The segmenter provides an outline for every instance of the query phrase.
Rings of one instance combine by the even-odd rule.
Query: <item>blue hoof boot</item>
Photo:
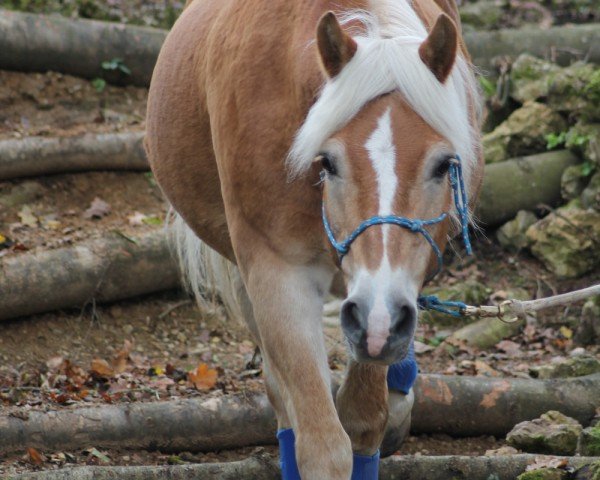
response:
[[[378,450],[377,453],[372,456],[360,455],[354,454],[353,459],[353,468],[351,480],[378,480],[379,464],[380,454]]]
[[[387,378],[388,389],[399,391],[405,394],[408,394],[416,379],[418,372],[418,367],[415,358],[414,347],[412,344],[407,355],[403,360],[389,366]]]
[[[280,465],[282,473],[282,480],[301,480],[296,460],[295,451],[295,436],[292,429],[282,429],[277,432],[277,437],[279,442],[280,456]]]

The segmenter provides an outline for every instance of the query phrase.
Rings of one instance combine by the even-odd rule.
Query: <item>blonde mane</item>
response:
[[[472,68],[459,52],[451,73],[444,84],[440,83],[419,57],[418,48],[429,34],[408,0],[372,0],[369,11],[357,10],[342,12],[339,16],[344,24],[358,22],[364,26],[363,32],[350,32],[358,45],[357,53],[338,75],[325,83],[318,99],[311,108],[303,124],[296,135],[288,156],[287,163],[291,176],[298,176],[306,171],[326,140],[345,125],[370,101],[381,95],[395,91],[400,92],[412,108],[435,130],[450,142],[463,160],[463,166],[467,185],[477,158],[476,151],[478,122],[473,126],[469,115],[473,108],[480,115],[480,97]]]

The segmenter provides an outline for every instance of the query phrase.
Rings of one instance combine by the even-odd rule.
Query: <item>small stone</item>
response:
[[[582,430],[582,426],[574,419],[566,416],[557,411],[550,411],[535,420],[527,421],[517,424],[507,436],[507,441],[509,445],[524,451],[532,453],[541,453],[561,455],[573,455],[577,448],[577,442]]]
[[[581,165],[571,165],[564,170],[561,179],[561,196],[567,201],[575,199],[582,194],[588,183],[589,179],[585,174]]]
[[[530,241],[526,235],[526,232],[529,227],[538,221],[538,218],[531,212],[523,210],[519,211],[514,219],[508,222],[498,229],[496,236],[500,244],[505,248],[512,250],[520,250],[526,248],[530,245]]]
[[[586,301],[582,309],[581,318],[574,335],[574,342],[580,345],[591,345],[600,344],[600,297],[595,297]]]
[[[547,96],[552,78],[561,69],[556,65],[528,54],[521,54],[513,63],[510,74],[511,85],[511,89],[510,93],[513,99],[521,103],[532,100],[536,100]]]
[[[589,427],[583,430],[579,438],[578,447],[578,454],[585,456],[600,456],[600,426],[592,426],[594,427]]]
[[[588,184],[581,194],[580,199],[582,207],[586,209],[593,209],[596,211],[600,212],[600,171],[597,171],[592,177]]]
[[[600,372],[600,361],[593,357],[588,355],[579,355],[574,357],[563,360],[557,363],[550,364],[537,367],[533,367],[530,371],[531,377],[543,379],[576,377],[594,374]]]
[[[544,263],[547,268],[562,278],[575,278],[600,267],[600,257],[598,253],[598,240],[600,236],[600,213],[590,210],[585,210],[567,205],[532,225],[527,231],[526,235],[532,243],[531,250],[534,255]]]
[[[578,469],[575,473],[574,480],[600,480],[600,460],[595,462],[584,466]]]
[[[556,111],[568,114],[572,117],[588,122],[600,121],[600,110],[598,106],[600,99],[600,69],[589,63],[577,62],[558,71],[551,79],[547,97],[547,104]]]
[[[516,110],[501,124],[493,131],[483,136],[482,140],[484,151],[485,163],[495,163],[512,157],[526,155],[544,151],[547,145],[546,136],[552,134],[566,130],[567,126],[562,116],[543,104],[531,101],[525,103],[522,107]]]
[[[519,451],[513,447],[505,445],[497,449],[490,450],[486,450],[485,455],[486,456],[511,456],[519,453]]]
[[[579,155],[586,161],[600,167],[600,123],[587,123],[579,122],[570,128],[566,136],[565,146]]]

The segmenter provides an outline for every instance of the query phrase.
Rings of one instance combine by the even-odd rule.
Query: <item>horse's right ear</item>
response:
[[[343,68],[353,57],[357,49],[357,43],[347,34],[342,29],[334,13],[330,11],[324,14],[319,21],[317,29],[317,43],[320,56],[323,67],[326,73],[330,77],[334,77],[340,73]]]

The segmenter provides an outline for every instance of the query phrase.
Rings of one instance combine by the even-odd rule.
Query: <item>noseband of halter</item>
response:
[[[443,264],[443,256],[439,247],[425,227],[439,223],[448,217],[448,213],[443,213],[437,217],[425,220],[419,219],[411,219],[395,215],[379,216],[374,216],[365,220],[341,242],[336,241],[332,228],[327,218],[324,201],[322,207],[322,218],[325,230],[330,242],[338,253],[341,260],[349,251],[351,245],[359,235],[372,226],[388,224],[396,225],[422,235],[432,248],[437,258],[437,268],[431,278],[438,274]],[[455,207],[457,211],[461,225],[461,235],[468,255],[473,254],[468,231],[468,201],[464,185],[461,161],[460,156],[456,155],[451,161],[449,172],[449,176],[452,189]]]

